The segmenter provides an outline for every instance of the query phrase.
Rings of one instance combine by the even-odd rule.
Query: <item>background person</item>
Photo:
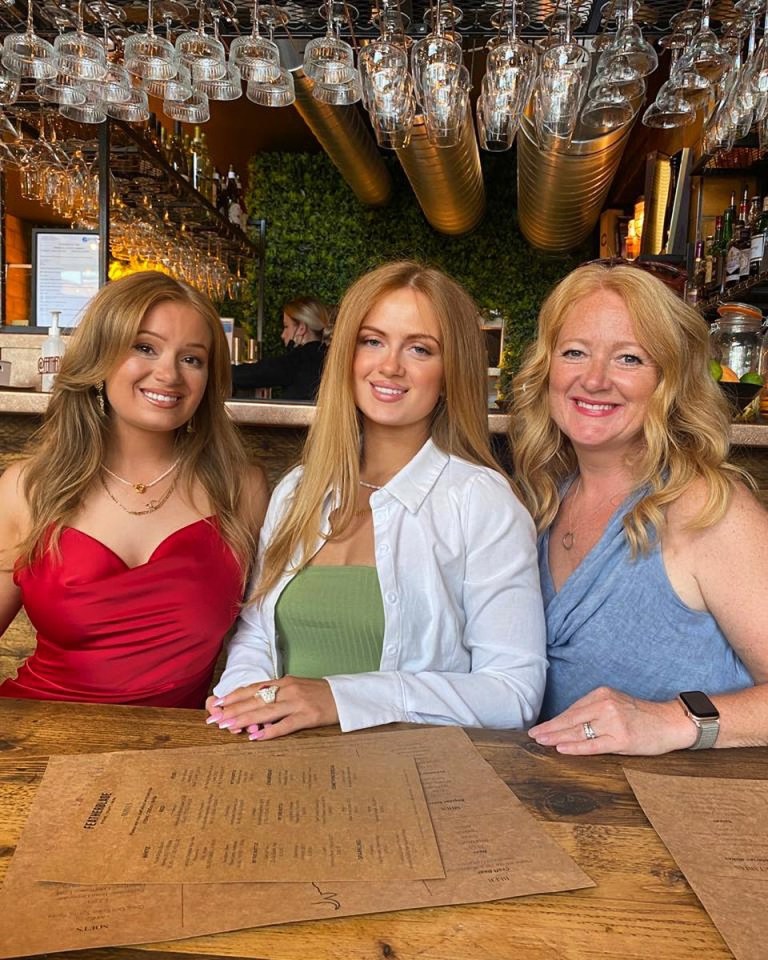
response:
[[[520,490],[540,529],[540,568],[547,620],[549,668],[541,721],[530,733],[539,743],[554,746],[561,752],[655,754],[696,745],[737,746],[768,743],[768,637],[762,575],[768,564],[768,516],[740,481],[740,471],[726,461],[729,443],[727,404],[708,372],[708,332],[704,320],[656,279],[633,266],[607,267],[594,264],[576,269],[553,290],[540,310],[538,336],[515,380],[511,436]],[[697,716],[677,698],[680,692],[703,693],[695,699],[716,717]]]
[[[523,728],[537,716],[545,679],[544,630],[532,523],[490,454],[486,410],[486,355],[476,307],[464,290],[442,273],[410,263],[392,263],[361,278],[350,288],[341,305],[302,466],[285,477],[273,496],[262,533],[261,560],[251,604],[246,606],[229,652],[226,670],[208,703],[209,721],[232,731],[247,730],[251,739],[270,739],[304,728],[337,723],[346,731],[395,721]]]
[[[198,291],[159,272],[142,272],[108,284],[92,298],[63,358],[43,427],[30,457],[11,466],[0,480],[0,632],[6,629],[23,604],[37,632],[37,647],[15,678],[0,684],[0,696],[199,708],[203,705],[224,636],[237,615],[249,560],[268,496],[262,470],[249,466],[223,402],[229,390],[229,357],[226,339],[214,305]]]
[[[303,297],[288,302],[283,309],[283,329],[280,336],[287,350],[282,356],[265,358],[255,363],[232,365],[233,388],[237,390],[270,387],[282,387],[282,398],[287,400],[314,401],[318,390],[327,348],[324,337],[329,324],[329,311],[322,302],[312,297]]]

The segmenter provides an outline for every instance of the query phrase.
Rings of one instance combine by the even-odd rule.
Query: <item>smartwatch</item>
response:
[[[692,750],[711,748],[715,743],[719,734],[720,720],[719,712],[708,696],[700,691],[688,691],[677,694],[687,717],[693,722],[697,729],[697,739],[691,747]]]

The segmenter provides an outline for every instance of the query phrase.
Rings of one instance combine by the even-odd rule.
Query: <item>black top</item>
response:
[[[283,387],[282,397],[287,400],[314,401],[318,389],[327,347],[322,341],[315,340],[288,350],[282,356],[266,358],[256,363],[246,363],[232,366],[233,389],[248,389],[260,387]]]

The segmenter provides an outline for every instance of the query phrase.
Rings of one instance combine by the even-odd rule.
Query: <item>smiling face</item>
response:
[[[572,305],[566,314],[555,345],[549,367],[549,401],[551,417],[571,442],[576,452],[611,451],[624,455],[638,444],[651,397],[659,381],[658,370],[647,352],[638,342],[629,313],[622,298],[612,291],[599,289]]]
[[[363,415],[364,423],[396,428],[406,428],[428,437],[432,415],[443,387],[444,372],[440,324],[427,297],[410,287],[390,292],[377,302],[364,319],[358,333],[353,365],[353,383],[355,404]]]
[[[194,307],[182,302],[164,301],[151,308],[144,317],[128,354],[105,380],[105,389],[115,424],[156,432],[173,431],[184,425],[192,416],[203,398],[208,380],[209,359],[212,343],[212,335],[206,322]]]

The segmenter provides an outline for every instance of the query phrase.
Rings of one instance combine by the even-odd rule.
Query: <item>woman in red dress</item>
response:
[[[202,707],[222,641],[237,614],[253,546],[266,507],[267,489],[262,469],[249,466],[223,402],[229,392],[229,358],[225,337],[214,305],[198,291],[161,273],[143,272],[106,285],[91,301],[71,338],[55,383],[46,418],[30,457],[13,464],[0,479],[0,632],[4,632],[23,605],[37,631],[37,648],[15,677],[0,684],[0,696],[180,707]]]

